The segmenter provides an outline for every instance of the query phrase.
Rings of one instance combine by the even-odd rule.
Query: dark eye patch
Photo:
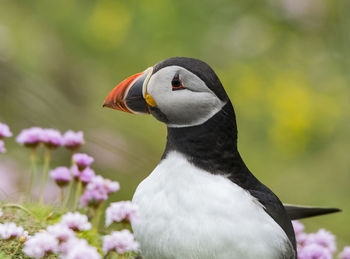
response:
[[[172,89],[173,91],[177,90],[184,89],[184,87],[181,80],[179,76],[179,75],[178,71],[174,76],[174,78],[173,78],[171,83],[172,85]]]

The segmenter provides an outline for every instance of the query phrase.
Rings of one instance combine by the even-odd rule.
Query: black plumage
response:
[[[340,212],[341,210],[337,208],[322,208],[318,207],[302,206],[298,205],[284,204],[285,210],[286,208],[287,213],[291,219],[292,220],[302,219],[305,218],[317,216],[324,215],[332,213]]]

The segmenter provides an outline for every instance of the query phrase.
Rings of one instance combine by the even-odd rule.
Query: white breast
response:
[[[286,244],[291,245],[286,235],[279,225],[266,213],[260,203],[246,191],[225,177],[208,173],[196,167],[190,163],[179,153],[171,152],[138,187],[132,201],[140,207],[140,219],[132,225],[136,238],[140,243],[143,258],[160,259],[176,258],[183,259],[208,258],[232,259],[236,258],[243,259],[248,259],[264,258],[269,259],[280,258],[286,250]]]

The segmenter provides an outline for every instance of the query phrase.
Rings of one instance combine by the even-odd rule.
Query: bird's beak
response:
[[[147,90],[147,85],[151,76],[153,72],[153,67],[151,67],[142,72],[129,77],[116,86],[109,94],[105,100],[103,107],[107,107],[118,110],[131,113],[140,114],[150,113],[148,105],[145,99],[146,94]]]

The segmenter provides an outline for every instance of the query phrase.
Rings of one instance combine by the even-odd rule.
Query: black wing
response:
[[[307,206],[303,206],[287,204],[283,204],[291,220],[295,220],[300,219],[317,216],[333,213],[340,212],[341,210],[337,208],[324,208]]]

